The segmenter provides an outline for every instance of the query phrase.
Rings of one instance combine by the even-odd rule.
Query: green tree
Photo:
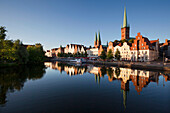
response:
[[[1,26],[0,29],[0,39],[3,40],[5,39],[7,30],[6,29],[4,26]]]
[[[118,78],[120,74],[120,69],[121,68],[117,67],[116,66],[115,73],[117,77]]]
[[[29,55],[26,49],[23,45],[21,41],[20,40],[16,40],[15,42],[14,40],[13,50],[15,53],[15,61],[19,64],[26,64],[28,61],[28,57]]]
[[[80,56],[83,57],[84,57],[84,53],[82,51]]]
[[[127,42],[132,43],[134,42],[134,39],[131,39]]]
[[[121,56],[120,53],[121,52],[117,49],[115,53],[115,58],[118,60],[120,60]]]
[[[113,58],[113,54],[111,49],[110,48],[107,54],[107,59],[112,59]]]
[[[89,56],[88,55],[86,50],[85,53],[85,57]]]
[[[43,48],[41,44],[36,44],[35,46],[31,46],[27,47],[27,50],[29,54],[29,63],[40,63],[44,61],[45,55],[45,51],[44,53]]]
[[[122,43],[127,42],[127,40],[125,39],[119,41]]]
[[[101,53],[100,58],[104,60],[105,60],[107,56],[106,55],[105,51],[103,50]]]
[[[117,43],[120,41],[116,40],[113,42]]]
[[[107,73],[110,78],[112,78],[113,74],[113,72],[112,68],[109,67],[107,70]]]

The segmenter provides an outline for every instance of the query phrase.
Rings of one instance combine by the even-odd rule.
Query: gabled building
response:
[[[164,57],[170,58],[170,40],[166,39],[165,38],[165,43],[163,43],[159,45],[160,49],[160,53],[161,51],[160,55],[163,56],[163,52],[165,54]]]
[[[154,47],[154,44],[150,42],[148,38],[144,37],[139,33],[137,33],[136,39],[135,39],[133,44],[132,42],[132,45],[130,49],[131,51],[131,60],[134,61],[152,61],[158,59],[159,55],[159,51],[158,47],[159,43],[159,40],[153,42],[157,43],[155,45]]]
[[[126,7],[124,10],[123,26],[121,28],[121,41],[113,42],[109,42],[109,45],[107,49],[107,52],[111,49],[113,53],[114,56],[116,54],[114,53],[118,50],[120,51],[121,59],[119,60],[123,60],[140,61],[152,61],[158,59],[159,55],[159,39],[155,40],[153,40],[149,41],[149,39],[145,37],[143,37],[139,32],[136,37],[137,38],[133,38],[129,36],[130,27],[128,23],[127,24],[127,20]],[[128,40],[129,41],[132,40],[129,44]],[[125,43],[122,43],[123,42]]]
[[[64,53],[70,53],[74,54],[79,52],[80,53],[85,53],[86,49],[84,46],[85,45],[72,44],[70,44],[66,46],[64,50]]]
[[[45,56],[49,57],[53,57],[52,56],[51,50],[47,50],[45,54]]]
[[[64,47],[58,47],[60,48],[55,48],[51,49],[51,52],[50,50],[51,53],[52,58],[53,57],[57,57],[58,53],[64,53]]]

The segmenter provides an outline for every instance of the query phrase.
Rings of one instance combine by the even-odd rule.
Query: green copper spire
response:
[[[95,42],[97,42],[97,32],[95,32]]]
[[[98,33],[98,39],[96,39],[100,42],[101,41],[100,36],[100,30]]]
[[[123,28],[126,27],[128,27],[127,23],[127,19],[126,10],[126,6],[124,9],[124,17],[123,24]]]

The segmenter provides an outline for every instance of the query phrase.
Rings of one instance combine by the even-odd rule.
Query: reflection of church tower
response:
[[[126,7],[124,10],[124,16],[123,23],[123,27],[121,27],[121,40],[128,39],[129,39],[129,34],[130,28],[127,22]]]
[[[99,33],[98,31],[98,37],[96,32],[95,34],[95,36],[94,47],[96,48],[100,47],[101,43],[100,31]]]
[[[121,89],[125,91],[129,91],[129,81],[126,82],[128,83],[124,83],[122,80],[121,83]]]
[[[99,74],[95,74],[95,80],[96,84],[98,80],[98,84],[100,84],[100,75]]]
[[[123,89],[123,101],[124,109],[126,109],[127,96],[127,91],[124,91]]]

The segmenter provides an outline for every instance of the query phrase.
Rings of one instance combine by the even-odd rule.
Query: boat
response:
[[[77,63],[82,63],[82,60],[80,59],[73,59],[75,60],[70,60],[70,62]]]

